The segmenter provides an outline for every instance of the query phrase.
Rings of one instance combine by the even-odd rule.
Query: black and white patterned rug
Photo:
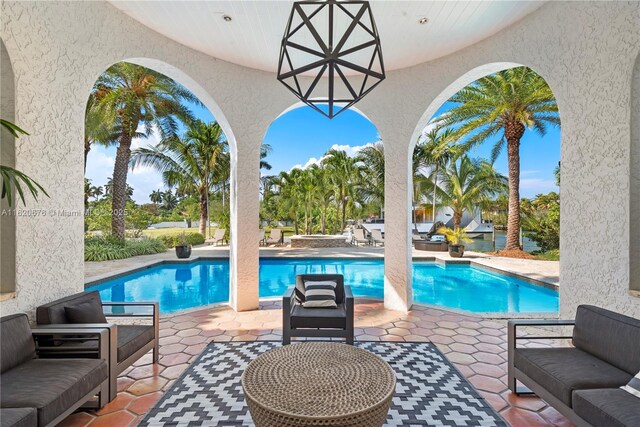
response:
[[[356,342],[357,346],[381,356],[394,369],[397,379],[396,391],[385,426],[457,426],[502,427],[507,425],[432,343]],[[228,343],[211,343],[188,369],[154,406],[139,425],[144,426],[254,426],[243,395],[240,379],[243,371],[249,362],[265,352],[281,345],[277,342],[232,342]]]

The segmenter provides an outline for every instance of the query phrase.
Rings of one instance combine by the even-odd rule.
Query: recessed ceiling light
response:
[[[426,17],[422,17],[419,21],[420,24],[425,24],[429,22],[429,19]]]
[[[226,22],[228,22],[232,21],[232,18],[228,15],[224,15],[223,18]]]

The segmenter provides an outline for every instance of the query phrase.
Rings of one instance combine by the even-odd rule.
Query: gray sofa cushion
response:
[[[0,411],[0,427],[32,427],[37,425],[37,411],[33,408],[2,408]]]
[[[65,306],[73,306],[84,302],[93,300],[100,304],[101,304],[101,299],[99,293],[96,291],[92,291],[88,292],[83,292],[66,297],[38,307],[36,311],[36,322],[41,325],[46,324],[64,324],[69,323],[65,310]]]
[[[66,317],[68,322],[74,324],[101,323],[108,323],[102,309],[102,304],[94,299],[91,299],[86,301],[72,305],[64,307]]]
[[[594,426],[621,427],[635,427],[640,426],[640,400],[632,395],[620,389],[597,389],[595,390],[581,390],[573,392],[573,409],[576,414],[586,421]]]
[[[629,317],[594,306],[580,305],[577,310],[573,335],[573,342],[574,346],[603,360],[616,367],[634,375],[640,371],[640,324],[640,320]]]
[[[26,314],[20,313],[0,318],[0,342],[2,343],[0,347],[0,372],[3,373],[35,357],[35,346],[30,327]]]
[[[91,359],[33,359],[21,365],[2,374],[0,385],[0,407],[16,408],[29,407],[36,408],[38,413],[38,425],[43,426],[48,424],[77,402],[92,390],[100,385],[108,376],[108,368],[105,360]]]
[[[630,381],[631,375],[579,349],[573,348],[542,348],[534,349],[520,348],[515,351],[514,358],[514,366],[543,387],[549,392],[567,405],[571,406],[572,391],[582,389],[609,388],[619,387]]]
[[[155,336],[154,326],[149,325],[117,325],[118,343],[118,348],[117,355],[119,363],[125,360],[134,353],[148,343],[154,340]]]
[[[329,328],[346,329],[346,310],[344,304],[338,304],[337,308],[305,308],[296,303],[292,309],[291,320],[291,328]]]

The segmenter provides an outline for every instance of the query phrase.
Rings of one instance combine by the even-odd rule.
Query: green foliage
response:
[[[132,233],[133,237],[138,237],[142,236],[142,232],[151,225],[153,218],[149,211],[139,206],[132,202],[127,202],[126,207],[126,214],[125,219],[126,229]]]
[[[145,238],[137,240],[120,240],[110,237],[85,237],[84,257],[85,261],[104,261],[128,258],[135,256],[162,253],[168,249],[163,242],[158,239]]]
[[[523,229],[526,230],[525,235],[536,243],[542,252],[546,252],[559,249],[560,231],[560,202],[558,193],[552,192],[546,195],[539,195],[531,201],[525,199],[522,204],[523,218]]]
[[[36,201],[40,192],[46,196],[49,197],[44,188],[27,175],[20,171],[8,166],[0,166],[0,176],[2,179],[1,199],[6,199],[10,207],[14,205],[14,195],[16,192],[23,205],[26,205],[24,196],[25,190],[24,186]],[[16,125],[4,119],[0,119],[0,124],[1,128],[9,132],[15,139],[22,135],[29,135],[28,133]]]
[[[437,230],[438,234],[444,235],[449,243],[449,244],[454,245],[460,245],[464,243],[469,243],[473,240],[468,237],[468,236],[464,229],[460,228],[455,229],[451,229],[447,227],[442,227]]]
[[[85,212],[85,221],[88,232],[100,232],[104,235],[109,235],[111,230],[111,214],[112,206],[111,199],[105,198],[96,202],[92,202]]]
[[[192,245],[199,245],[205,243],[205,238],[202,234],[195,232],[189,232],[191,233],[169,234],[158,234],[155,238],[161,241],[166,246],[170,248],[183,244],[183,234],[184,236],[184,240],[187,244]]]
[[[559,261],[560,257],[560,254],[559,249],[554,249],[545,252],[537,251],[532,254],[537,256],[535,257],[538,259],[550,261]]]

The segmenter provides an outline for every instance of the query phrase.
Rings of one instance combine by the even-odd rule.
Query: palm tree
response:
[[[422,181],[420,175],[424,175],[421,171],[427,168],[432,176],[433,185],[432,198],[432,222],[435,223],[436,219],[436,193],[438,182],[438,175],[440,168],[444,168],[450,160],[456,157],[457,153],[456,149],[451,144],[453,140],[454,132],[449,128],[444,128],[436,127],[425,134],[418,142],[413,154],[414,180],[417,184],[417,193],[420,193],[419,189]],[[414,209],[414,223],[416,222]]]
[[[86,175],[87,157],[93,145],[97,144],[108,146],[117,144],[121,130],[113,119],[113,114],[108,114],[103,110],[96,107],[96,92],[92,92],[89,96],[85,112],[84,147],[84,170]]]
[[[508,156],[509,201],[506,250],[519,249],[520,211],[519,182],[520,178],[520,141],[527,129],[532,129],[541,135],[545,134],[548,125],[558,126],[560,122],[556,100],[550,88],[544,79],[528,67],[516,67],[483,77],[455,94],[449,101],[460,104],[445,113],[443,124],[456,126],[456,138],[467,137],[461,146],[467,149],[499,136],[498,140],[493,147],[492,160],[497,158],[506,143]]]
[[[323,165],[314,164],[310,168],[312,174],[313,174],[316,187],[314,193],[316,201],[319,203],[320,214],[321,232],[322,234],[326,234],[326,230],[327,212],[330,205],[333,200],[334,194],[331,184],[329,173]]]
[[[154,190],[149,196],[150,201],[155,205],[157,205],[162,202],[163,195],[162,191],[158,190]]]
[[[120,131],[113,174],[112,205],[113,210],[112,221],[112,233],[116,238],[124,239],[125,225],[124,216],[126,200],[126,189],[132,139],[136,137],[147,137],[153,133],[154,128],[158,130],[162,139],[166,140],[176,136],[178,128],[178,120],[188,123],[193,120],[192,112],[182,103],[185,101],[202,105],[194,95],[182,86],[166,76],[141,66],[125,62],[121,62],[112,66],[99,77],[92,92],[95,96],[95,107],[98,113],[113,120],[114,125]],[[143,132],[137,130],[142,126]]]
[[[131,162],[132,168],[140,166],[151,166],[160,172],[166,185],[170,187],[177,187],[182,194],[195,195],[199,197],[200,220],[199,229],[200,233],[206,234],[206,227],[208,220],[208,201],[209,193],[214,183],[214,177],[222,156],[227,150],[228,146],[225,135],[217,122],[206,123],[200,120],[196,120],[188,126],[183,138],[172,137],[162,140],[158,146],[135,149],[131,154]]]
[[[260,164],[259,168],[261,169],[270,170],[272,169],[272,165],[266,161],[266,157],[272,152],[272,148],[270,144],[267,144],[263,143],[260,148]]]
[[[178,197],[171,192],[171,190],[162,193],[162,208],[167,211],[171,211],[177,207],[179,202],[179,201]]]
[[[367,184],[362,186],[361,190],[364,200],[379,204],[380,206],[384,205],[385,162],[383,142],[379,141],[375,143],[367,146],[358,152],[355,161],[363,163],[363,183]]]
[[[454,230],[459,229],[464,211],[472,212],[486,199],[504,192],[508,189],[507,179],[496,171],[492,164],[487,161],[473,160],[464,154],[459,160],[450,162],[441,170],[437,189],[438,195],[443,205],[449,206],[453,211]]]
[[[336,201],[338,210],[341,214],[340,231],[343,231],[346,225],[346,218],[347,206],[354,203],[354,195],[357,189],[357,184],[356,177],[359,171],[359,168],[355,159],[351,157],[343,150],[330,149],[326,154],[322,162],[327,169],[334,192],[334,200]]]

